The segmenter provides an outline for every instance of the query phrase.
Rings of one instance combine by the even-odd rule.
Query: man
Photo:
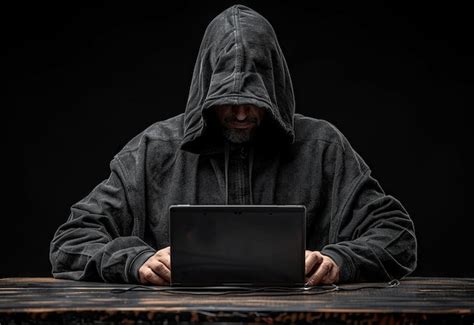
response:
[[[413,223],[399,201],[385,194],[365,163],[339,131],[328,122],[296,114],[292,85],[288,68],[272,27],[267,20],[251,9],[238,5],[221,12],[208,26],[202,41],[194,71],[185,113],[154,124],[129,142],[111,161],[111,175],[85,198],[72,206],[69,220],[58,229],[51,244],[50,258],[53,268],[53,275],[57,278],[166,285],[171,279],[168,228],[168,207],[173,204],[301,204],[307,207],[307,234],[306,271],[308,285],[361,281],[384,281],[405,276],[414,270],[416,263],[416,242]],[[275,268],[280,267],[276,259]]]

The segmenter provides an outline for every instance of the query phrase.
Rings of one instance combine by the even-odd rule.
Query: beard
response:
[[[238,144],[246,143],[251,141],[254,137],[255,133],[255,128],[247,129],[238,129],[224,128],[223,133],[224,137],[230,142]]]
[[[230,142],[238,144],[246,143],[251,141],[255,137],[256,131],[259,124],[257,119],[252,117],[248,117],[245,121],[239,121],[246,123],[250,122],[255,124],[254,127],[244,129],[225,127],[223,129],[223,136]],[[233,117],[229,117],[224,120],[225,124],[233,122],[239,122]]]

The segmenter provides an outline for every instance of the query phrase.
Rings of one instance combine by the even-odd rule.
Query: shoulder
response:
[[[124,166],[135,166],[140,165],[143,163],[153,161],[153,159],[146,159],[146,157],[159,155],[163,157],[168,154],[172,154],[177,151],[180,146],[183,136],[184,113],[165,120],[155,122],[133,138],[115,155],[114,159]]]
[[[336,160],[340,160],[345,167],[354,171],[361,175],[370,169],[361,156],[356,152],[347,139],[338,128],[329,122],[324,120],[304,116],[300,114],[295,114],[295,120],[296,142],[304,143],[311,146],[315,146],[324,152],[331,152],[338,157]]]
[[[321,142],[322,144],[333,145],[345,150],[349,145],[348,141],[339,129],[331,123],[325,120],[306,116],[299,114],[295,114],[294,121],[295,135],[296,133],[295,142]]]
[[[141,148],[159,143],[167,143],[180,142],[183,137],[183,133],[184,113],[165,120],[159,121],[154,123],[148,127],[129,141],[120,152],[119,155],[124,154],[131,151],[135,151]]]

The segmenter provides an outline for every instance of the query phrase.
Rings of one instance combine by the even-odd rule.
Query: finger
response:
[[[163,285],[167,285],[166,281],[153,271],[151,268],[147,267],[141,272],[140,276],[140,280],[146,284]]]
[[[168,246],[158,251],[159,254],[162,255],[170,255],[170,246]]]
[[[322,279],[330,272],[332,265],[330,262],[326,261],[324,261],[319,267],[313,276],[312,275],[308,282],[308,285],[316,285],[320,284]]]
[[[171,270],[171,260],[170,255],[164,255],[160,256],[158,260],[162,263],[170,270]]]
[[[338,281],[339,273],[339,269],[333,265],[330,269],[330,270],[326,275],[321,281],[321,283],[326,284],[333,284],[337,282]]]
[[[305,264],[311,265],[313,266],[317,263],[321,263],[322,261],[322,255],[319,254],[319,252],[313,251],[308,253],[305,259]]]
[[[311,254],[309,254],[305,261],[305,275],[311,274],[313,270],[314,269],[320,264],[323,262],[323,258],[319,252],[311,252]]]
[[[147,285],[152,284],[147,280],[146,280],[142,274],[143,273],[139,273],[139,283],[142,284]]]
[[[170,282],[171,277],[171,273],[167,266],[161,262],[159,261],[154,261],[149,264],[150,269],[160,277],[168,282]]]

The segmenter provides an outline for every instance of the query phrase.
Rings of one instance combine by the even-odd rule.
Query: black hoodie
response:
[[[138,282],[138,269],[156,250],[169,246],[168,229],[169,206],[173,204],[299,204],[307,207],[307,249],[320,251],[334,260],[341,269],[340,282],[359,281],[384,281],[405,276],[414,270],[416,263],[416,241],[413,223],[399,201],[384,192],[366,164],[337,129],[326,121],[296,114],[292,84],[288,68],[272,27],[266,19],[248,7],[236,5],[219,14],[209,25],[203,38],[195,66],[185,113],[152,125],[129,142],[112,160],[110,177],[99,185],[86,197],[72,206],[68,221],[60,226],[51,242],[50,257],[53,275],[57,278],[114,282]],[[240,146],[228,145],[221,135],[213,111],[213,106],[223,104],[252,104],[265,109],[266,114],[255,140],[249,144]]]

